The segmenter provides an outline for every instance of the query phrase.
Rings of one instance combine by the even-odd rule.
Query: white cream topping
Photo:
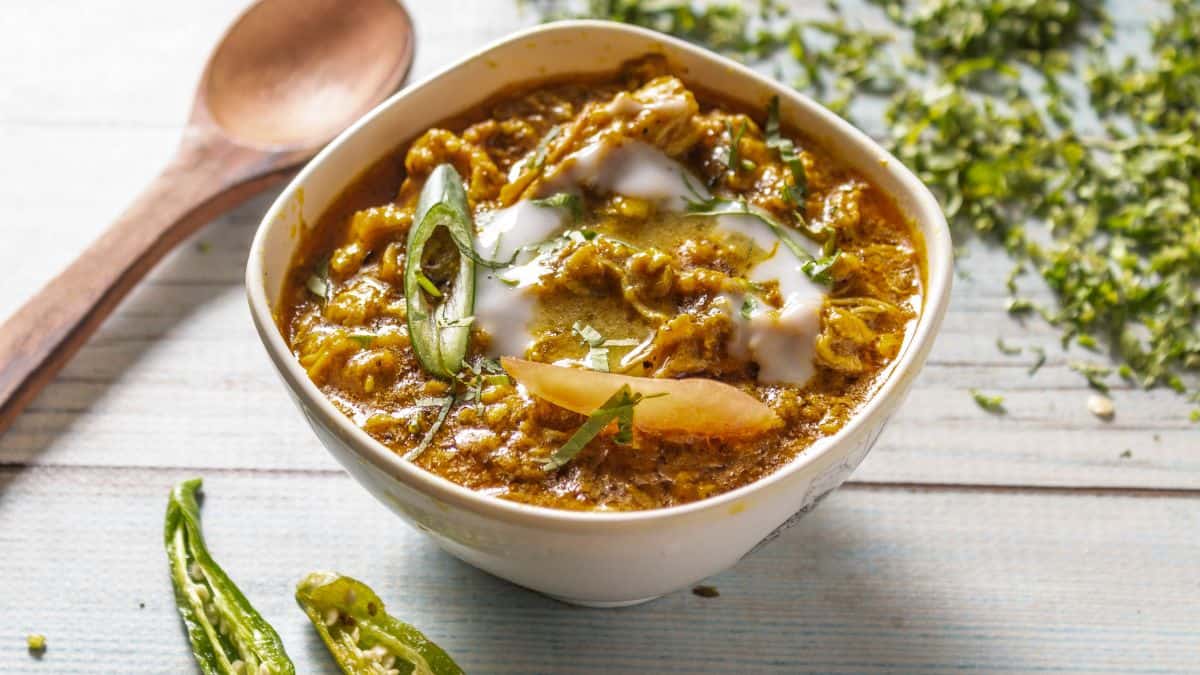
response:
[[[756,302],[752,303],[748,319],[743,318],[741,308],[746,299],[742,296],[726,295],[725,299],[735,325],[734,353],[749,354],[759,366],[758,381],[766,383],[784,383],[803,384],[814,374],[812,359],[815,340],[820,328],[820,313],[825,295],[823,287],[812,281],[801,269],[801,262],[760,219],[747,215],[723,215],[717,217],[717,231],[740,234],[752,240],[758,248],[773,252],[770,257],[757,264],[747,277],[754,282],[778,281],[783,307],[777,310]],[[794,240],[816,257],[820,253],[812,243],[797,236]]]
[[[631,92],[621,92],[609,103],[608,108],[611,113],[619,117],[633,117],[646,110],[660,111],[669,116],[678,116],[686,113],[688,109],[688,101],[683,95],[654,98],[650,101],[639,101]]]
[[[563,213],[558,209],[538,205],[527,200],[480,218],[476,244],[481,255],[490,259],[508,260],[517,254],[516,265],[495,270],[480,265],[477,269],[475,300],[475,324],[491,336],[489,355],[495,357],[506,355],[523,357],[535,338],[529,330],[536,302],[531,289],[550,268],[533,252],[520,250],[551,238],[563,225]]]
[[[741,312],[745,296],[726,294],[718,301],[734,322],[735,332],[730,348],[735,355],[752,358],[759,366],[758,381],[802,385],[814,374],[813,353],[825,291],[801,270],[801,262],[760,219],[749,215],[722,215],[715,218],[716,232],[744,236],[772,255],[752,268],[748,279],[757,282],[777,281],[784,305],[778,310],[754,301],[746,319]],[[602,194],[615,194],[651,201],[663,212],[683,212],[688,200],[709,198],[703,183],[680,164],[655,147],[634,140],[618,143],[595,142],[566,157],[559,172],[540,190],[543,196],[565,191],[576,192],[581,185]],[[523,356],[535,337],[528,331],[536,301],[531,289],[549,269],[545,262],[531,253],[521,253],[515,266],[499,270],[479,269],[476,292],[476,324],[492,336],[489,354]],[[506,260],[522,248],[544,241],[563,228],[563,211],[524,201],[494,213],[479,225],[478,249],[485,257]],[[820,255],[814,244],[802,237],[793,238],[814,256]]]
[[[542,190],[543,196],[576,188],[580,184],[602,194],[614,194],[641,199],[654,203],[661,211],[678,212],[685,210],[686,200],[693,196],[684,180],[684,175],[703,197],[707,197],[701,182],[680,164],[656,148],[638,141],[629,141],[618,144],[598,142],[590,144],[563,159],[563,168]]]

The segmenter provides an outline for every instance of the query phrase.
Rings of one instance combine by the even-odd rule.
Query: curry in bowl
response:
[[[308,376],[355,424],[411,462],[461,485],[505,499],[564,509],[637,510],[684,504],[728,491],[768,475],[844,425],[884,378],[920,311],[925,259],[920,235],[891,199],[814,140],[780,127],[777,99],[755,109],[685,85],[661,58],[648,57],[609,77],[544,82],[512,90],[421,135],[359,176],[308,232],[295,257],[276,315],[282,333]]]

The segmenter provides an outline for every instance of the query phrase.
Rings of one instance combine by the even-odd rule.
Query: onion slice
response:
[[[506,371],[533,394],[563,408],[587,415],[601,407],[613,392],[625,386],[644,397],[635,408],[633,425],[641,430],[660,432],[678,432],[717,437],[748,436],[779,426],[782,422],[769,406],[736,387],[707,378],[665,379],[637,377],[545,364],[505,356],[500,362]]]

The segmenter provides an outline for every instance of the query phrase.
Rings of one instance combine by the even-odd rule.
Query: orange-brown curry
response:
[[[421,467],[466,487],[520,502],[570,509],[637,510],[688,503],[745,485],[780,468],[819,438],[836,432],[870,395],[896,356],[920,307],[924,248],[918,234],[886,194],[838,161],[836,148],[826,149],[801,134],[790,134],[802,159],[808,190],[798,208],[787,199],[794,175],[765,137],[765,110],[686,89],[661,59],[647,57],[608,79],[542,83],[515,90],[423,134],[357,178],[305,237],[277,311],[280,329],[313,382],[356,424],[401,455],[417,445],[435,423],[439,410],[428,399],[454,395],[454,404],[426,450],[415,460]],[[784,424],[749,438],[635,432],[630,444],[619,444],[609,430],[593,440],[568,465],[548,471],[542,463],[578,429],[586,417],[542,401],[482,361],[493,336],[474,326],[466,371],[456,383],[427,376],[414,356],[407,333],[403,275],[406,238],[422,183],[436,165],[449,161],[465,179],[471,209],[476,216],[540,195],[577,149],[606,135],[634,136],[684,165],[716,195],[746,201],[838,254],[832,265],[813,353],[816,374],[804,385],[758,383],[756,362],[728,348],[738,315],[716,309],[720,294],[751,289],[769,306],[781,303],[775,284],[749,284],[744,271],[765,254],[712,237],[703,220],[661,213],[643,200],[583,190],[583,235],[566,240],[551,254],[551,272],[536,286],[537,314],[530,329],[536,339],[524,359],[579,363],[589,349],[571,326],[582,321],[607,337],[638,339],[638,347],[613,348],[612,371],[654,378],[705,377],[732,384],[769,405]],[[439,284],[438,266],[451,267],[459,252],[437,239],[425,258],[430,277]],[[623,117],[612,102],[619,94],[646,104]],[[730,164],[731,145],[737,136],[737,166]],[[679,105],[653,106],[663,96]],[[327,285],[313,290],[314,273]],[[633,363],[621,356],[640,349]]]

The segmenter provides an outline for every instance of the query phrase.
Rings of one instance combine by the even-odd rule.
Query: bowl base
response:
[[[579,599],[556,595],[548,594],[544,594],[546,596],[564,603],[577,606],[592,608],[618,608],[638,605],[652,601],[663,596],[652,596],[640,599],[617,601],[595,601]]]

